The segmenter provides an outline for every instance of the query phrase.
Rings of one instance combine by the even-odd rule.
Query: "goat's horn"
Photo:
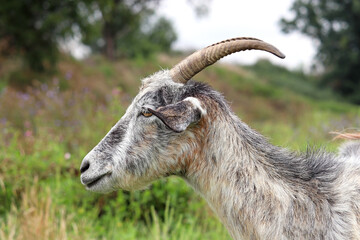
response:
[[[211,45],[192,54],[176,65],[169,71],[174,82],[185,83],[189,80],[199,72],[208,66],[213,64],[220,59],[224,57],[233,53],[245,50],[249,50],[253,49],[262,50],[269,52],[281,58],[285,58],[285,55],[282,53],[275,47],[261,40],[254,38],[233,38]]]

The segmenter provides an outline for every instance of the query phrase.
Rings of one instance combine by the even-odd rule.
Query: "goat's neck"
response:
[[[227,120],[215,127],[217,128],[210,129],[207,141],[201,141],[207,145],[202,147],[203,151],[198,159],[195,159],[193,165],[187,171],[186,179],[191,186],[205,198],[224,224],[228,229],[234,239],[239,239],[242,237],[256,239],[263,233],[274,231],[278,231],[280,229],[268,229],[281,224],[276,224],[284,213],[287,208],[290,200],[291,190],[289,185],[284,181],[275,177],[276,173],[273,167],[268,162],[267,155],[256,149],[262,147],[266,148],[271,146],[263,137],[252,130],[244,124],[228,126]],[[254,144],[266,144],[263,146],[254,146]],[[276,208],[276,213],[272,212]]]

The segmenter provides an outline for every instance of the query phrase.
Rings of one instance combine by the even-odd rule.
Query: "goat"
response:
[[[143,189],[155,180],[166,176],[175,175],[182,178],[207,201],[234,239],[360,239],[360,163],[360,143],[356,141],[342,149],[338,155],[319,151],[310,151],[301,154],[272,145],[266,139],[243,122],[233,113],[221,94],[205,84],[191,80],[194,75],[225,56],[239,51],[253,49],[267,51],[281,58],[285,57],[280,51],[270,44],[254,38],[236,38],[217,43],[194,53],[169,70],[162,70],[142,80],[142,87],[124,115],[98,144],[84,158],[80,168],[82,184],[90,191],[105,193],[120,189],[129,190]]]

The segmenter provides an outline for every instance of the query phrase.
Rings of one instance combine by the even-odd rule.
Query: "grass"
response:
[[[137,92],[142,78],[175,61],[171,57],[165,56],[149,61],[124,61],[109,63],[97,55],[81,62],[64,57],[55,76],[38,83],[23,92],[12,88],[2,81],[0,90],[0,239],[162,239],[230,239],[228,234],[204,201],[179,178],[173,177],[155,182],[149,189],[132,193],[121,191],[105,195],[87,192],[80,183],[78,169],[82,158],[106,133],[124,113],[132,98]],[[266,63],[247,67],[223,65],[216,65],[200,73],[196,80],[208,82],[216,89],[223,93],[230,102],[232,109],[247,123],[269,138],[272,143],[296,150],[305,150],[308,144],[319,146],[326,145],[328,150],[335,151],[340,143],[333,141],[329,131],[341,131],[347,128],[360,127],[360,111],[359,107],[341,101],[329,91],[319,89],[314,82],[314,77],[298,72],[294,72]],[[9,79],[3,67],[2,79]]]

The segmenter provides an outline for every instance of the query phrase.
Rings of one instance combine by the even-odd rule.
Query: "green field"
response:
[[[168,68],[181,58],[162,55],[149,61],[137,60],[111,63],[98,56],[79,62],[65,56],[59,63],[59,69],[55,76],[48,77],[30,76],[38,80],[34,87],[21,91],[7,86],[7,82],[16,78],[20,81],[27,77],[26,73],[10,74],[1,69],[0,76],[0,239],[141,239],[230,239],[229,235],[203,200],[179,178],[173,177],[155,182],[149,189],[132,193],[120,191],[106,195],[101,195],[85,191],[79,180],[79,167],[82,159],[102,138],[121,116],[137,92],[140,84],[140,79],[162,68]],[[252,66],[215,65],[199,74],[195,79],[209,83],[217,90],[223,93],[234,111],[242,120],[269,138],[272,143],[298,151],[303,151],[309,146],[323,147],[333,152],[341,142],[332,140],[331,131],[360,128],[360,107],[342,101],[330,91],[318,85],[316,76],[310,76],[300,71],[291,71],[271,64],[264,60]],[[11,69],[13,62],[9,62],[2,69]]]

